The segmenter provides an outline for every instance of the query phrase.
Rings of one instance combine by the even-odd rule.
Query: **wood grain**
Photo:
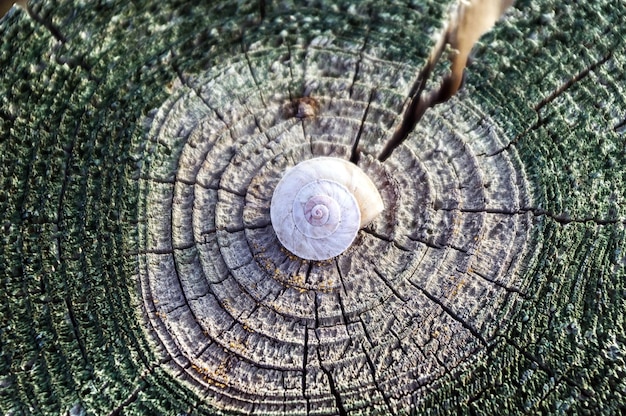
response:
[[[616,414],[626,406],[624,347],[624,205],[626,179],[623,4],[584,2],[574,6],[548,2],[518,2],[478,45],[463,87],[454,98],[426,111],[413,132],[383,161],[376,158],[402,121],[412,90],[448,17],[448,5],[439,2],[279,3],[265,1],[205,6],[173,3],[32,3],[29,12],[14,8],[0,23],[0,130],[2,241],[0,245],[0,410],[7,414],[275,414],[326,415],[555,413]],[[272,227],[268,211],[273,190],[286,169],[314,156],[333,156],[356,162],[376,184],[387,207],[344,254],[322,263],[298,259],[280,246]],[[432,69],[434,89],[449,70],[444,62]]]

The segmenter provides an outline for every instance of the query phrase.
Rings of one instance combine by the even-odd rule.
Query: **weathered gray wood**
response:
[[[626,110],[623,2],[584,2],[572,5],[549,1],[518,2],[480,43],[459,95],[426,111],[411,135],[382,162],[376,158],[401,123],[411,90],[447,18],[447,3],[434,1],[402,2],[218,2],[214,4],[34,2],[28,11],[13,9],[0,23],[0,210],[3,214],[0,271],[0,410],[6,414],[458,414],[547,413],[614,414],[626,408],[624,345],[626,151],[624,145]],[[340,257],[322,262],[301,261],[279,245],[268,214],[272,192],[286,168],[316,156],[334,156],[357,162],[378,187],[387,208]],[[449,68],[441,61],[425,89],[436,89]]]

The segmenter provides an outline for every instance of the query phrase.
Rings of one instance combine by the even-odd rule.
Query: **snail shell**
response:
[[[384,207],[382,199],[375,185],[359,167],[343,159],[328,157],[319,157],[302,162],[287,171],[279,182],[273,194],[270,209],[271,221],[277,236],[284,247],[300,258],[311,260],[325,260],[339,255],[351,245],[360,229],[366,226],[380,214]]]

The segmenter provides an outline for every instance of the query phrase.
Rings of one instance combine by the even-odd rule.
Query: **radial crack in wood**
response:
[[[416,125],[422,118],[426,110],[451,98],[461,87],[465,69],[471,51],[478,39],[494,25],[508,7],[513,4],[515,0],[459,0],[457,4],[450,9],[450,16],[447,24],[435,44],[425,65],[414,82],[410,92],[408,105],[404,112],[402,122],[394,132],[378,156],[379,160],[384,161],[390,156],[392,151],[403,142],[414,129]],[[449,73],[444,75],[443,79],[438,87],[426,93],[425,89],[433,72],[441,57],[448,49],[451,65]]]

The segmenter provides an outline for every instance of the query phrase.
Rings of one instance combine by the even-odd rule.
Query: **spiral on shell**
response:
[[[368,225],[383,210],[384,206],[381,196],[373,183],[362,170],[355,165],[342,159],[329,157],[321,157],[305,161],[288,170],[278,184],[272,197],[270,213],[274,230],[282,245],[298,257],[309,260],[325,260],[336,256],[348,249],[356,237],[358,230]]]

